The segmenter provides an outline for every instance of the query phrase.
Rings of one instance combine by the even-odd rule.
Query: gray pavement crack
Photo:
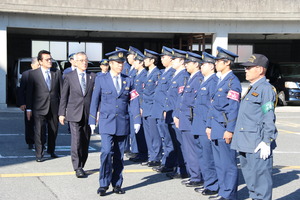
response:
[[[54,193],[48,185],[39,177],[36,178],[50,191],[50,192],[55,198],[55,199],[59,200],[58,196]]]

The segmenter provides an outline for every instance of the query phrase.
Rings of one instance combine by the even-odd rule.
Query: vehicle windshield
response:
[[[300,78],[300,62],[299,64],[293,63],[295,64],[281,64],[279,65],[281,73],[284,78]]]

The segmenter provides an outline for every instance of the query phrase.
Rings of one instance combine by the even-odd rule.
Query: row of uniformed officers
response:
[[[172,178],[183,178],[182,184],[188,187],[196,187],[195,191],[212,199],[237,199],[238,174],[237,161],[237,151],[239,152],[241,168],[252,199],[272,199],[272,174],[273,157],[272,152],[277,134],[274,111],[275,93],[265,77],[268,61],[266,57],[260,54],[253,54],[244,65],[247,80],[251,83],[244,97],[241,97],[241,84],[231,70],[237,55],[219,46],[216,58],[204,51],[201,55],[163,46],[160,53],[145,49],[143,53],[132,46],[127,50],[120,48],[105,55],[109,58],[100,63],[104,66],[109,64],[110,70],[96,75],[87,71],[88,57],[84,52],[75,53],[70,59],[73,66],[63,74],[63,85],[58,72],[51,72],[51,56],[49,51],[41,51],[38,56],[40,68],[30,71],[26,103],[27,117],[35,119],[35,143],[37,162],[42,162],[44,153],[43,123],[48,120],[51,143],[47,149],[53,158],[58,156],[54,153],[57,131],[57,114],[61,124],[68,120],[71,133],[71,156],[74,169],[78,178],[85,177],[84,166],[87,159],[90,135],[98,123],[101,136],[101,161],[98,194],[104,196],[111,183],[113,187],[113,193],[124,194],[122,172],[124,167],[123,158],[125,152],[131,161],[138,162]],[[164,68],[160,70],[156,65],[159,58]]]

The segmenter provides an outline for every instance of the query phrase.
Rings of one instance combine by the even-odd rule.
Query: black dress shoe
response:
[[[182,179],[181,184],[184,185],[189,182],[190,182],[190,179],[186,179],[188,180],[183,180]]]
[[[138,154],[139,153],[135,153],[129,152],[125,154],[127,158],[135,158]]]
[[[44,161],[43,158],[36,158],[36,162],[43,162]]]
[[[204,189],[201,193],[201,194],[206,196],[210,195],[214,195],[218,194],[218,191],[213,191],[208,189]]]
[[[164,166],[160,167],[158,167],[155,171],[162,173],[172,172],[174,169],[173,168],[169,168]]]
[[[147,161],[146,162],[142,162],[141,165],[144,166],[149,166],[147,165],[151,162]]]
[[[76,175],[77,178],[82,178],[86,177],[86,175],[83,169],[77,169],[76,171],[75,169]]]
[[[34,145],[32,144],[28,144],[28,149],[34,149]]]
[[[52,153],[50,154],[51,158],[58,158],[59,156],[54,153]]]
[[[124,191],[121,187],[117,186],[113,188],[113,192],[117,194],[125,194],[125,189]]]
[[[161,162],[157,161],[151,161],[148,163],[148,167],[160,166]]]
[[[105,196],[106,192],[108,188],[109,187],[99,187],[97,191],[97,195],[98,194],[101,196]]]
[[[202,193],[205,189],[204,186],[201,186],[194,189],[194,191],[198,193]]]
[[[172,179],[184,179],[190,177],[186,174],[182,174],[171,172],[172,173],[167,173],[166,176]]]
[[[147,160],[148,162],[148,159],[144,159],[139,157],[138,155],[137,157],[133,158],[129,158],[130,161],[135,162],[142,162],[140,163],[145,162],[147,162],[146,166],[148,164]]]
[[[196,187],[204,185],[203,184],[203,182],[191,181],[190,181],[185,184],[187,188],[188,187]]]

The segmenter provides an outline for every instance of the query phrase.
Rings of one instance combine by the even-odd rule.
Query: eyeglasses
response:
[[[42,59],[45,60],[47,62],[51,61],[52,63],[53,59],[51,58],[47,58],[49,59]]]
[[[82,63],[85,62],[88,62],[88,60],[82,59],[80,60],[75,60],[80,62]]]

